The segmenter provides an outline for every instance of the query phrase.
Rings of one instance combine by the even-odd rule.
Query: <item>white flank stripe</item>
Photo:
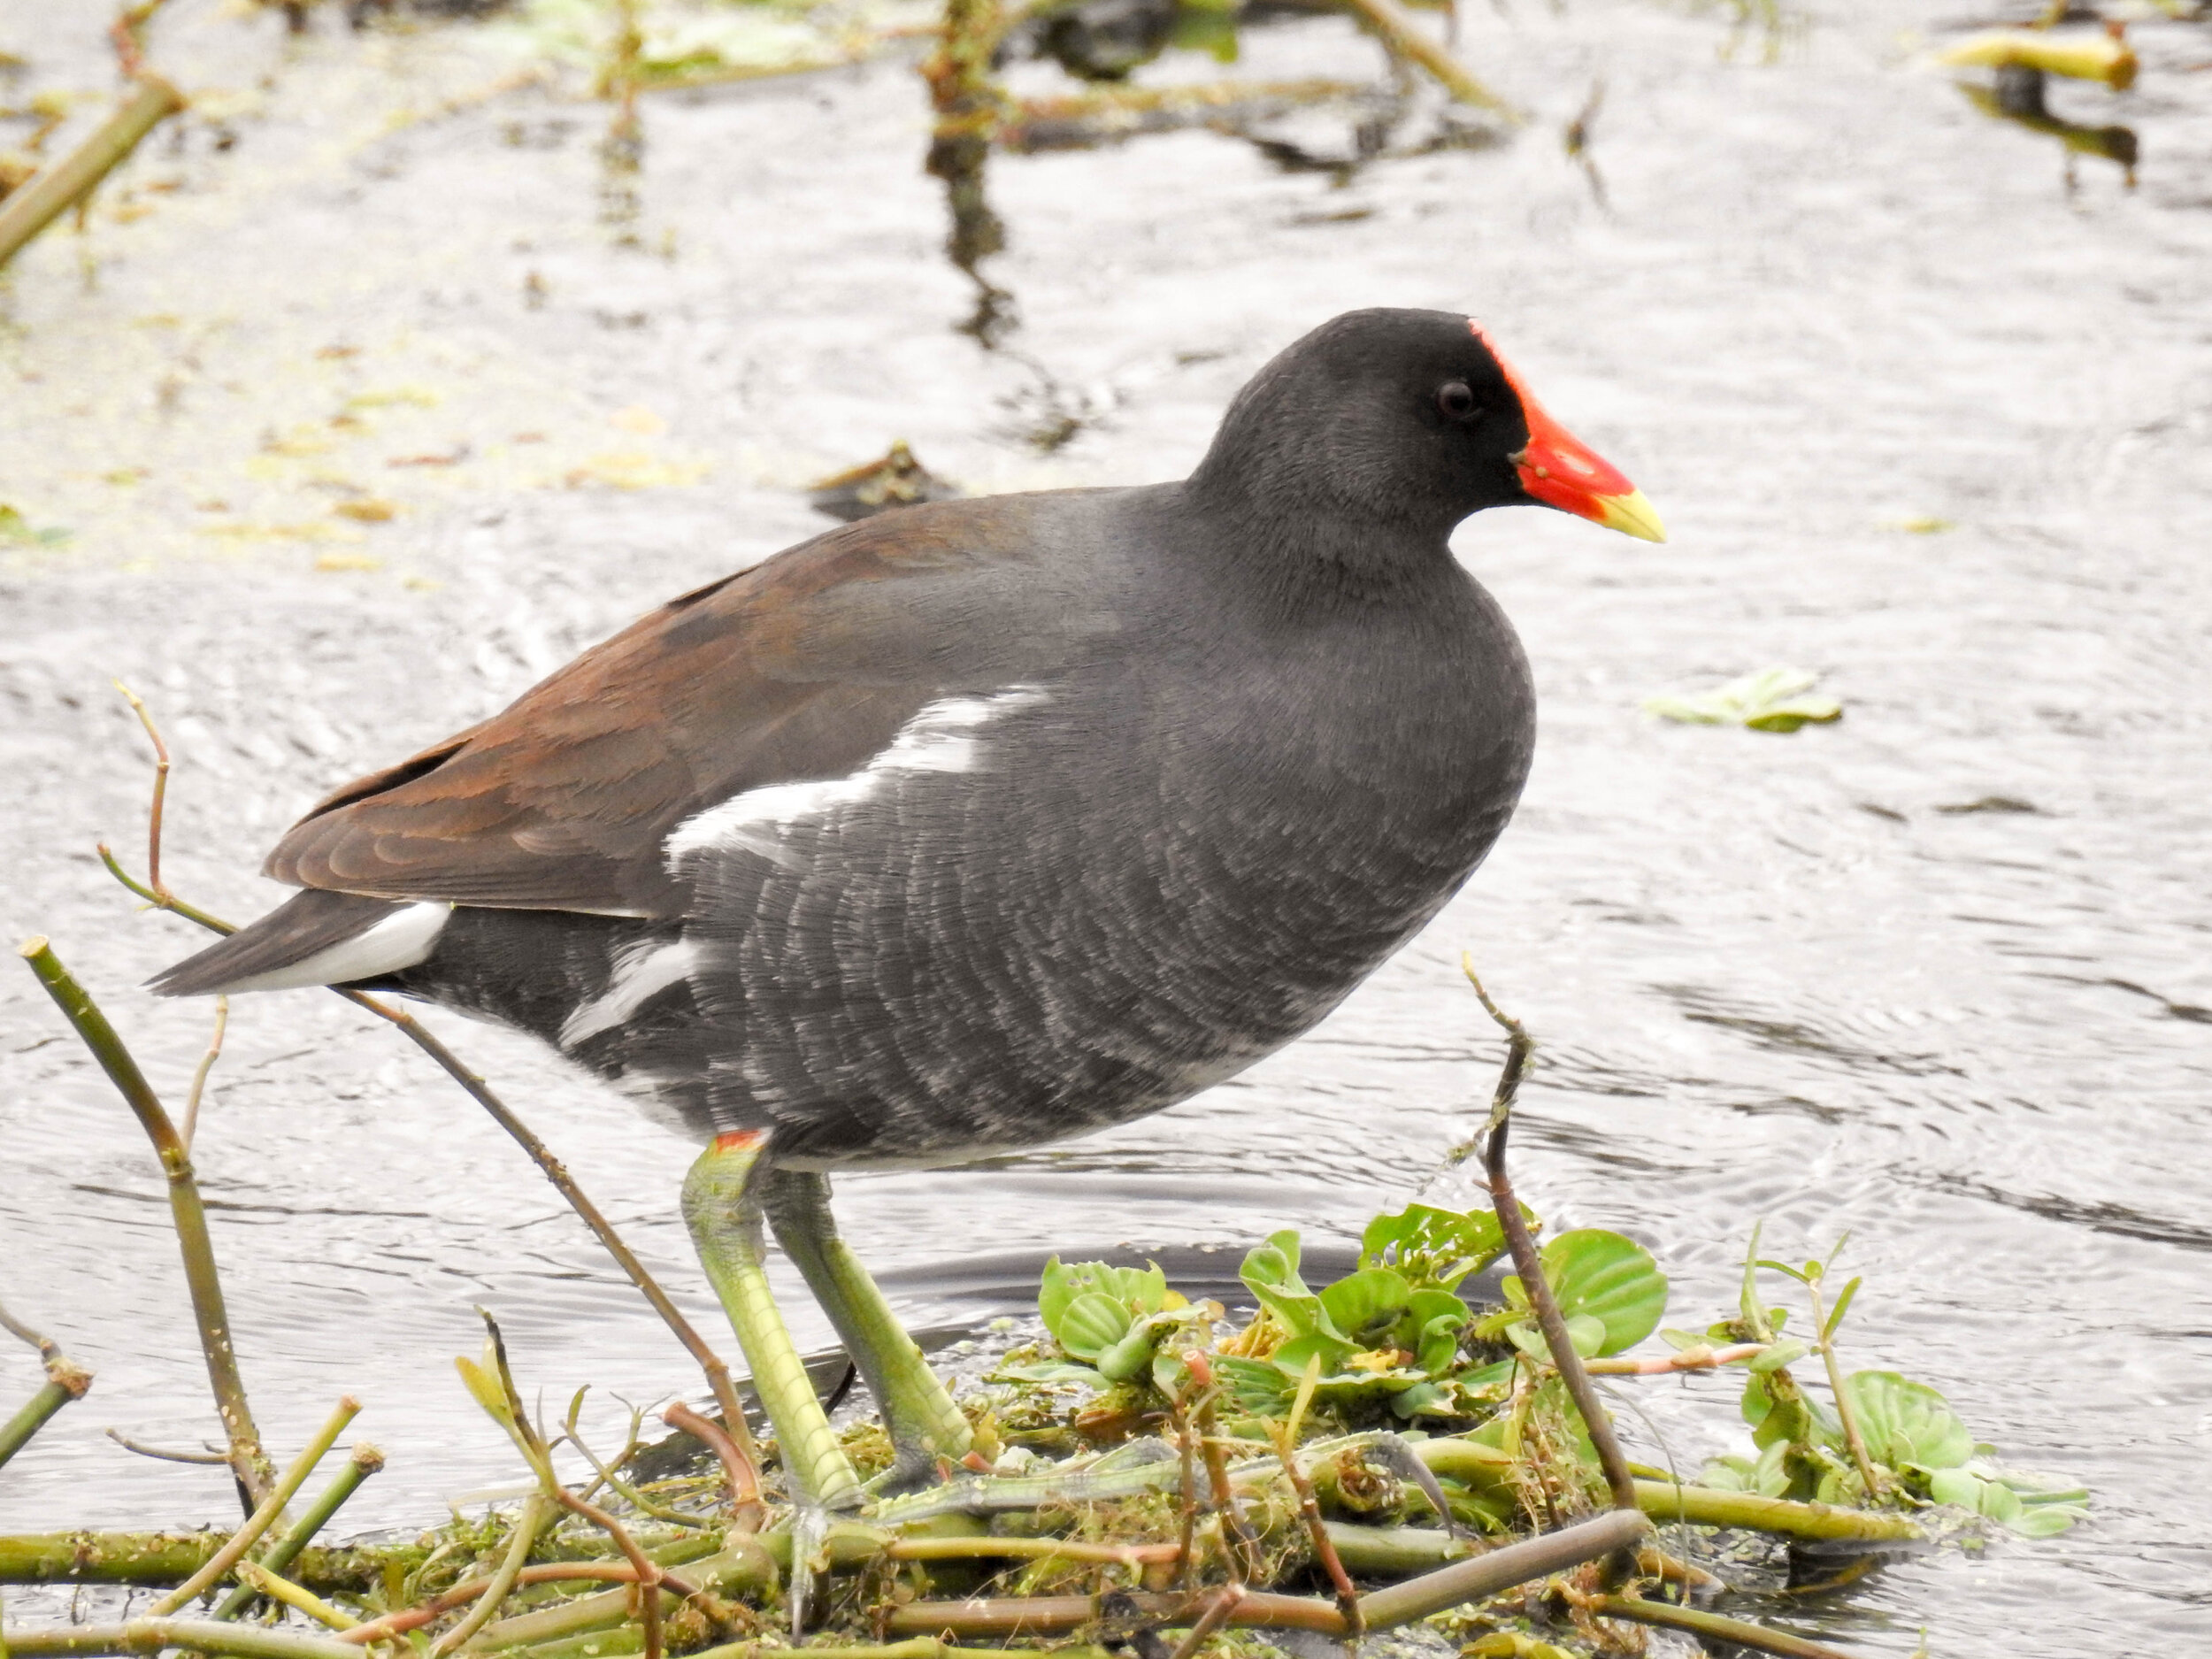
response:
[[[221,988],[228,994],[320,987],[378,976],[416,965],[427,959],[454,907],[449,902],[426,901],[412,903],[390,914],[364,932],[281,968],[232,983]]]
[[[594,1001],[581,1005],[565,1020],[557,1039],[564,1051],[628,1019],[650,997],[687,978],[701,959],[702,952],[696,942],[680,939],[671,942],[641,941],[619,956],[608,989]]]
[[[748,791],[683,820],[664,842],[664,857],[672,874],[687,856],[703,850],[748,850],[785,865],[796,862],[784,844],[792,828],[803,822],[826,818],[841,808],[865,802],[893,786],[902,773],[965,773],[976,768],[985,726],[1002,713],[1043,701],[1047,693],[1034,686],[1015,686],[988,695],[941,698],[922,707],[864,766],[845,778],[770,786]]]

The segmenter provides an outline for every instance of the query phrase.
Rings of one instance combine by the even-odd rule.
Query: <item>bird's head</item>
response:
[[[1204,492],[1232,492],[1273,517],[1308,514],[1442,533],[1484,507],[1524,504],[1548,505],[1650,541],[1666,539],[1656,512],[1627,478],[1554,420],[1479,322],[1445,311],[1376,309],[1345,313],[1302,338],[1263,368],[1235,398],[1193,484]]]

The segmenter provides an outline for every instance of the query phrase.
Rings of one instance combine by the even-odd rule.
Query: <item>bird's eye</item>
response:
[[[1453,381],[1440,388],[1436,395],[1437,408],[1448,418],[1461,422],[1471,421],[1481,412],[1471,388],[1465,382]]]

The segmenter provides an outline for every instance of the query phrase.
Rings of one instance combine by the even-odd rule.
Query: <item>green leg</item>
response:
[[[893,1489],[932,1477],[941,1458],[959,1459],[970,1449],[973,1435],[967,1422],[856,1256],[838,1235],[829,1205],[829,1181],[821,1174],[775,1169],[763,1181],[762,1201],[780,1243],[796,1265],[832,1323],[878,1404],[898,1453],[898,1464],[887,1484]]]
[[[777,1438],[794,1499],[827,1510],[856,1507],[863,1500],[859,1480],[829,1425],[772,1296],[765,1272],[759,1188],[773,1179],[761,1164],[768,1137],[761,1133],[719,1136],[695,1163],[684,1183],[682,1209],[701,1260],[740,1340],[757,1391]]]

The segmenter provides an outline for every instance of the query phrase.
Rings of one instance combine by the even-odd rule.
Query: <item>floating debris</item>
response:
[[[922,465],[903,440],[899,440],[879,458],[819,480],[810,487],[810,504],[815,511],[849,523],[900,507],[957,497],[964,493],[959,488],[933,475]]]
[[[1740,725],[1763,731],[1789,733],[1809,723],[1829,723],[1841,718],[1842,706],[1832,697],[1807,695],[1816,683],[1817,675],[1794,668],[1773,667],[1744,675],[1705,692],[1682,697],[1662,695],[1647,698],[1641,706],[1646,712],[1682,724]]]
[[[2016,69],[2101,82],[2116,92],[2131,87],[2139,69],[2139,60],[2126,40],[2124,23],[2108,21],[2101,33],[2059,35],[2035,29],[1997,29],[1969,36],[1938,53],[1933,61],[1947,67],[1985,67],[1998,70]]]

